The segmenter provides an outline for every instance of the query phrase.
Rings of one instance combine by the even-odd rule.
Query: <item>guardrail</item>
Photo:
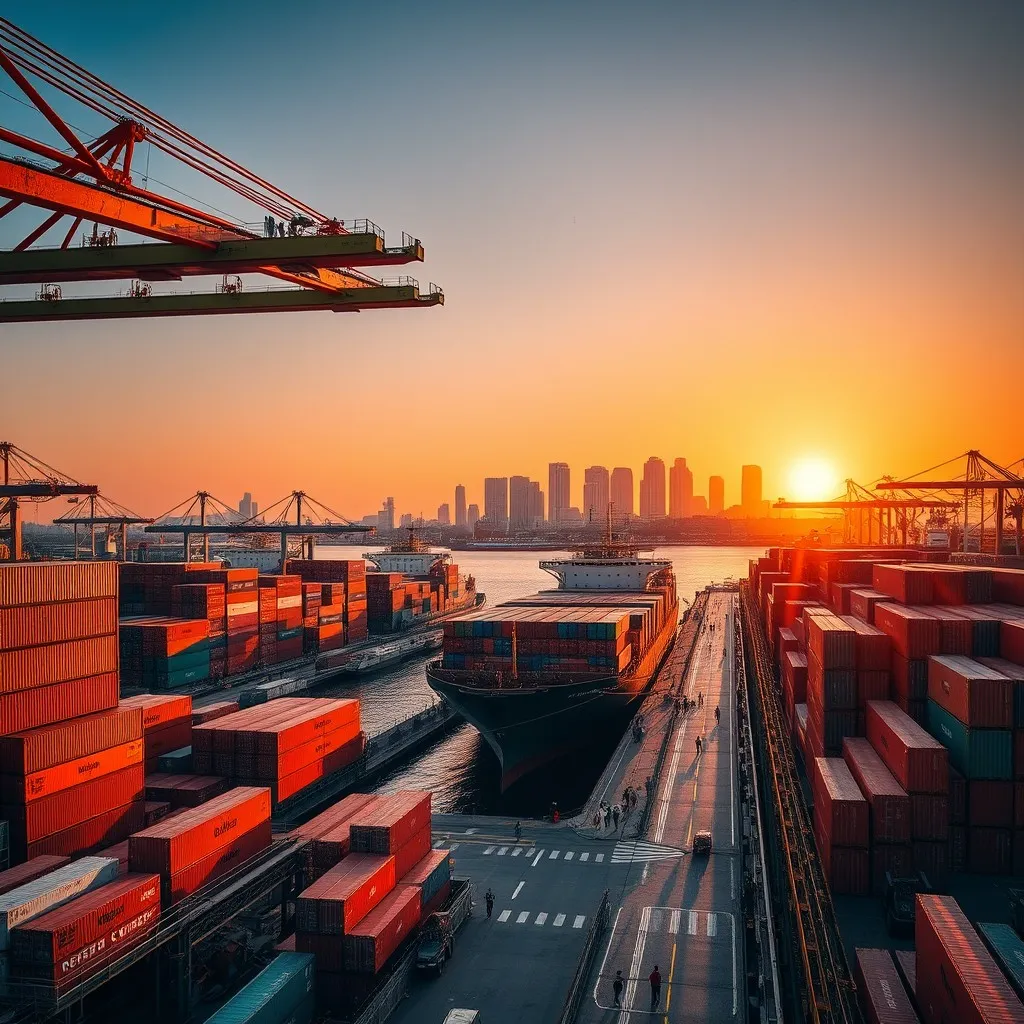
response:
[[[558,1019],[558,1024],[572,1024],[577,1017],[592,967],[598,953],[600,940],[608,925],[610,913],[609,893],[606,889],[587,935],[584,946],[561,1013]]]

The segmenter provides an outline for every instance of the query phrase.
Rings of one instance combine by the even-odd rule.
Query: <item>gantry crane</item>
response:
[[[888,476],[876,485],[876,490],[890,490],[940,492],[963,495],[956,504],[963,512],[963,550],[968,552],[972,505],[978,510],[978,553],[985,549],[986,492],[993,492],[992,512],[994,520],[994,554],[1002,555],[1006,517],[1011,516],[1015,522],[1015,550],[1018,557],[1022,549],[1022,519],[1024,515],[1024,477],[990,459],[977,450],[969,450],[949,460],[900,481]],[[1024,466],[1024,460],[1019,460],[1014,466]]]
[[[149,524],[154,519],[139,516],[124,506],[97,492],[87,498],[88,507],[83,511],[79,505],[54,519],[54,524],[72,526],[74,533],[74,558],[79,559],[79,529],[89,527],[89,557],[95,559],[97,555],[96,546],[96,526],[105,527],[105,550],[114,537],[114,530],[118,532],[120,543],[119,558],[127,562],[128,547],[127,532],[129,526]]]
[[[21,521],[20,504],[23,500],[38,502],[51,500],[60,496],[95,496],[99,487],[82,483],[38,459],[5,440],[0,444],[0,466],[2,470],[2,483],[0,487],[0,561],[4,558],[14,561],[22,559]]]
[[[956,502],[905,495],[894,495],[890,497],[880,497],[852,479],[846,479],[846,494],[828,501],[788,501],[781,497],[772,507],[780,509],[829,510],[841,511],[843,515],[843,542],[849,544],[873,544],[877,535],[878,544],[899,544],[906,546],[917,531],[917,520],[921,511],[930,509],[933,513],[944,514],[956,509]]]
[[[403,264],[424,259],[420,240],[403,233],[401,246],[387,246],[381,229],[367,219],[348,222],[323,214],[221,154],[6,20],[0,17],[0,73],[19,94],[13,97],[34,109],[66,143],[64,151],[31,136],[0,126],[0,140],[25,155],[0,158],[0,220],[24,207],[38,207],[49,214],[0,259],[0,284],[38,284],[36,299],[0,303],[0,322],[317,310],[348,311],[443,304],[443,292],[433,284],[423,293],[413,277],[382,281],[354,268]],[[133,160],[144,143],[246,200],[260,220],[251,225],[193,206],[135,183]],[[199,294],[155,293],[148,282],[177,281],[187,276],[261,274],[294,287],[266,291],[238,286]],[[133,282],[118,296],[71,298],[63,295],[62,282],[122,280]],[[92,140],[63,117],[42,93],[45,86],[74,101],[83,117],[99,123]],[[67,218],[71,219],[56,248],[32,248]],[[119,244],[119,231],[158,244]]]

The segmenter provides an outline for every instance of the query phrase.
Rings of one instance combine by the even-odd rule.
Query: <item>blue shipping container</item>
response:
[[[1001,923],[978,923],[976,926],[979,933],[1020,998],[1024,1000],[1024,942],[1010,925]]]
[[[207,1024],[274,1024],[294,1020],[295,1024],[308,1024],[312,1017],[315,973],[315,958],[313,954],[293,952],[282,952],[258,975],[207,1020]]]
[[[968,779],[1013,779],[1013,746],[1011,730],[969,728],[929,698],[927,702],[927,730],[949,750],[949,763]]]

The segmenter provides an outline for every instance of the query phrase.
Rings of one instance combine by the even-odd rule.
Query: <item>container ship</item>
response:
[[[442,658],[427,665],[428,684],[481,732],[500,760],[502,790],[555,758],[621,729],[649,684],[676,636],[678,604],[671,561],[640,557],[634,545],[614,542],[609,533],[602,544],[564,559],[540,561],[539,566],[557,579],[558,588],[475,612],[444,625]]]

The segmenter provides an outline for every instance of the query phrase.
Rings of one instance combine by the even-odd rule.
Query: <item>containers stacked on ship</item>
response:
[[[172,587],[172,616],[189,619],[205,619],[208,624],[210,659],[210,679],[222,679],[227,674],[227,619],[225,585],[221,583],[185,583]]]
[[[337,864],[351,851],[350,829],[352,817],[377,800],[378,796],[366,794],[351,794],[291,831],[291,837],[308,842],[305,848],[305,859],[306,879],[313,881]]]
[[[260,621],[258,569],[239,568],[231,569],[205,567],[197,570],[190,569],[188,581],[221,584],[225,587],[226,630],[225,635],[226,675],[235,675],[249,671],[257,666],[259,654],[259,631]]]
[[[170,690],[197,684],[209,678],[212,671],[208,619],[184,619],[155,616],[144,616],[120,619],[120,649],[122,686],[155,690]]]
[[[315,964],[313,955],[291,951],[280,952],[259,974],[207,1019],[207,1024],[274,1024],[281,1021],[290,1024],[309,1024],[315,1013]]]
[[[301,577],[294,575],[259,575],[260,626],[260,661],[267,666],[301,657],[303,652],[303,602]],[[271,610],[274,618],[266,622],[265,616]]]
[[[202,805],[166,819],[129,837],[129,867],[131,872],[152,872],[160,875],[164,906],[175,903],[237,867],[271,844],[271,801],[269,789],[258,787],[240,787],[232,789]]]
[[[854,978],[861,1007],[869,1024],[919,1024],[919,1018],[915,1010],[910,996],[905,989],[892,954],[885,949],[856,948],[855,953]]]
[[[807,692],[808,726],[807,730],[808,758],[840,755],[844,736],[858,736],[858,700],[856,662],[856,632],[837,616],[826,611],[809,610],[804,617],[807,642]]]
[[[365,748],[365,735],[361,732],[358,700],[344,699],[284,697],[193,727],[193,765],[197,772],[225,777],[236,783],[269,787],[275,806],[327,775],[351,764],[361,756]]]
[[[159,770],[159,760],[164,755],[190,746],[192,741],[192,701],[189,695],[169,695],[142,694],[123,699],[120,704],[121,709],[138,709],[142,717],[145,772],[150,774]]]
[[[352,643],[366,640],[368,633],[368,613],[365,560],[316,560],[288,559],[285,566],[285,572],[299,575],[303,581],[337,584],[342,584],[344,589],[344,607],[345,643]],[[322,603],[334,605],[340,603],[332,588],[331,595],[323,594]]]
[[[810,764],[809,774],[812,786],[814,810],[814,831],[823,869],[833,892],[863,895],[870,890],[869,835],[869,811],[867,802],[845,762],[838,758],[816,757]]]
[[[182,774],[154,773],[146,777],[146,796],[148,801],[159,801],[171,809],[196,807],[225,792],[228,787],[228,780],[222,777]]]

